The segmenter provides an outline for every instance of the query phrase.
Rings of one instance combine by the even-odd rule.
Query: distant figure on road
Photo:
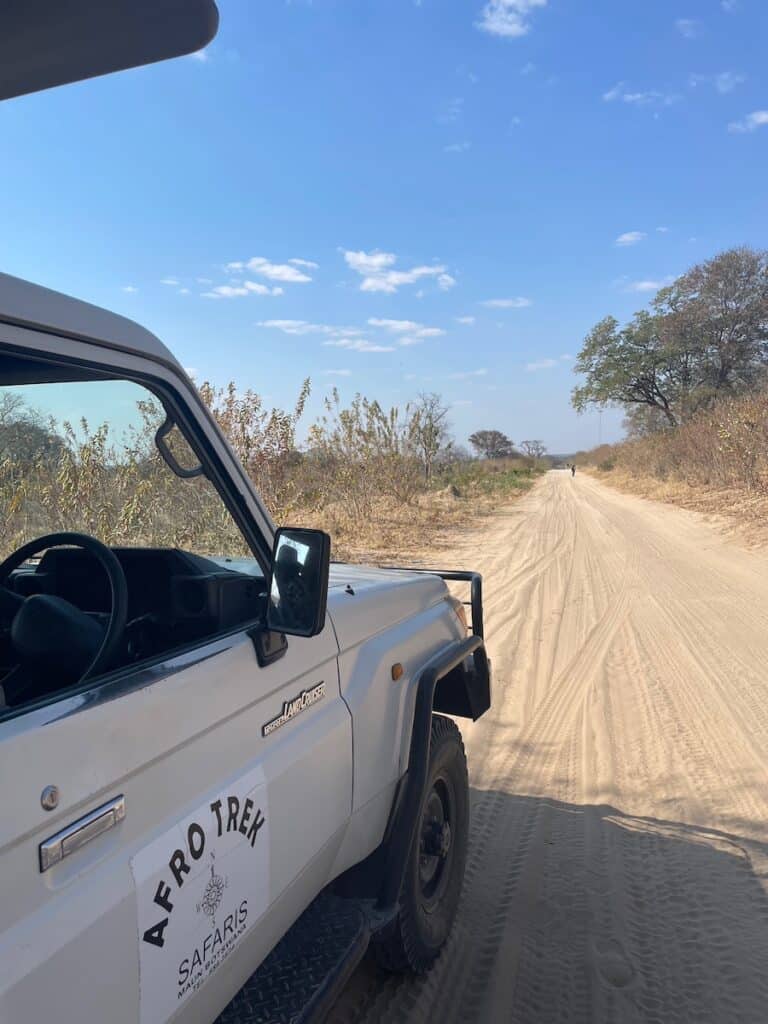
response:
[[[572,478],[575,477],[575,473],[576,469],[575,464],[572,464],[570,468],[571,468]]]

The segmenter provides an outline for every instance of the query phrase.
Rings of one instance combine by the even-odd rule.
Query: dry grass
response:
[[[702,513],[729,531],[736,532],[749,543],[760,547],[768,544],[768,392],[763,392],[736,399],[728,399],[693,417],[680,428],[612,446],[602,446],[585,457],[591,472],[621,490],[676,505]]]

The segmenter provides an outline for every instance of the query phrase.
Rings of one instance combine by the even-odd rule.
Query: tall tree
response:
[[[508,457],[514,454],[513,442],[503,433],[497,430],[480,430],[472,434],[469,438],[469,442],[480,456],[490,459]]]
[[[440,453],[451,446],[449,434],[448,409],[440,395],[435,393],[421,393],[412,411],[412,421],[415,443],[419,451],[424,469],[425,482],[430,484],[434,463]]]
[[[520,448],[523,452],[531,461],[534,466],[546,453],[547,449],[541,440],[525,440],[520,443]]]
[[[586,379],[572,392],[573,405],[580,412],[590,405],[618,404],[626,407],[632,427],[643,433],[661,424],[672,427],[725,391],[735,394],[753,388],[765,380],[768,363],[768,253],[743,247],[726,251],[686,272],[671,285],[658,291],[650,311],[639,312],[623,329],[612,316],[598,323],[585,339],[574,368]],[[648,410],[644,414],[629,411],[638,407]]]

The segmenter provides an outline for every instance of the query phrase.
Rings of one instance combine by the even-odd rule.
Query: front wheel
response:
[[[447,939],[456,916],[466,861],[469,815],[469,800],[466,756],[459,730],[452,720],[435,714],[432,718],[429,765],[420,819],[409,856],[400,893],[398,916],[386,935],[374,941],[375,958],[384,969],[397,972],[409,970],[419,974],[427,971],[439,954]]]

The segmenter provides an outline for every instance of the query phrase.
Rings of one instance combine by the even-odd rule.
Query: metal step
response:
[[[307,909],[220,1015],[214,1024],[305,1024],[321,1020],[367,949],[370,938],[368,918],[359,903],[324,891]]]

